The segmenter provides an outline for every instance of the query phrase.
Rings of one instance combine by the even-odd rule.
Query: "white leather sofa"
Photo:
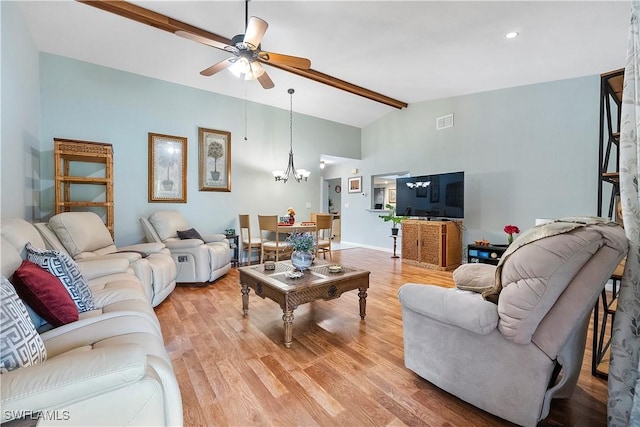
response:
[[[0,399],[2,423],[22,417],[30,418],[39,417],[39,424],[51,424],[42,415],[54,416],[57,423],[64,425],[164,425],[181,426],[183,422],[181,395],[168,354],[164,347],[160,326],[140,280],[133,274],[129,261],[124,258],[96,257],[76,262],[92,292],[95,309],[81,313],[78,320],[52,329],[50,325],[41,326],[38,332],[46,350],[46,360],[27,366],[19,367],[2,374]],[[3,219],[0,224],[2,257],[1,262],[2,275],[12,281],[13,274],[27,256],[25,247],[29,241],[35,248],[44,248],[44,242],[33,225],[21,219]],[[10,323],[11,319],[3,318],[2,323]],[[2,336],[3,344],[8,337]]]
[[[161,243],[146,243],[117,248],[108,230],[97,214],[90,212],[64,212],[51,217],[48,223],[38,223],[34,225],[42,236],[48,248],[57,250],[67,254],[77,261],[107,256],[127,259],[136,276],[140,279],[145,286],[145,290],[153,306],[157,306],[175,289],[177,272],[175,263],[171,257],[168,249]]]
[[[141,218],[140,220],[147,242],[153,242],[163,244],[168,248],[177,266],[177,283],[188,283],[211,282],[226,274],[231,269],[231,252],[229,243],[224,234],[204,234],[196,233],[202,238],[191,238],[181,239],[178,232],[194,230],[179,212],[167,210],[156,212],[147,218]]]

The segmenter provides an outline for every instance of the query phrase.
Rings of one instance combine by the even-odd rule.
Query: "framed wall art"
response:
[[[148,133],[148,171],[149,175],[148,184],[148,202],[163,202],[186,203],[187,199],[187,189],[186,185],[187,167],[187,138],[153,133]]]
[[[203,128],[199,128],[199,191],[216,191],[231,192],[231,133],[226,131],[215,130]]]
[[[388,199],[389,203],[396,203],[396,189],[389,189],[388,192]]]
[[[362,190],[362,178],[363,177],[359,176],[358,177],[354,177],[348,178],[348,192],[351,193],[360,193]]]

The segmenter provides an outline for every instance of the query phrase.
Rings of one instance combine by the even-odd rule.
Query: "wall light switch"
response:
[[[345,208],[350,208],[350,204],[349,203],[345,203]]]
[[[306,209],[311,209],[311,204],[310,202],[306,202]]]

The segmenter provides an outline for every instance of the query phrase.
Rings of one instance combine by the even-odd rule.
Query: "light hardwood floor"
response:
[[[283,347],[282,310],[273,301],[260,299],[251,291],[248,317],[243,317],[237,270],[233,269],[223,278],[205,287],[179,287],[156,310],[182,393],[185,426],[401,426],[505,426],[509,423],[480,410],[437,388],[404,367],[401,308],[397,298],[397,290],[403,283],[410,282],[452,286],[452,272],[439,272],[403,264],[400,259],[391,259],[388,253],[362,248],[335,251],[333,262],[356,266],[371,271],[366,320],[360,321],[357,292],[346,293],[336,300],[315,302],[301,306],[294,313],[293,342],[290,350]],[[550,416],[539,424],[546,426],[606,426],[607,381],[590,375],[591,326],[582,371],[577,390],[571,399],[553,402]]]

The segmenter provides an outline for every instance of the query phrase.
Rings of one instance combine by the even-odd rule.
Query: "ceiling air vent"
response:
[[[448,128],[453,127],[453,114],[448,114],[450,115],[443,116],[436,119],[436,130],[440,130]]]

